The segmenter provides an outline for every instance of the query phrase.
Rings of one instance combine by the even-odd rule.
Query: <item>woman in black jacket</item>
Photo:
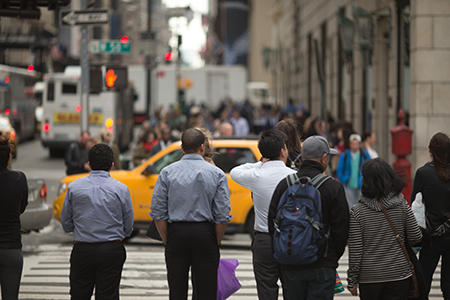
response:
[[[433,232],[431,246],[422,248],[419,259],[424,273],[428,294],[430,290],[433,274],[441,257],[442,257],[441,272],[441,288],[444,299],[450,299],[450,232],[449,230],[450,222],[450,139],[445,133],[436,133],[431,139],[429,145],[429,151],[432,161],[427,163],[416,171],[413,189],[411,196],[411,202],[413,202],[417,193],[421,191],[425,205],[427,220],[427,229]]]
[[[275,130],[283,132],[287,135],[286,144],[288,151],[289,155],[286,162],[286,166],[294,170],[298,170],[300,166],[302,161],[301,154],[301,143],[302,125],[292,119],[286,119],[286,120],[279,121],[275,127]]]
[[[28,191],[27,180],[25,174],[19,171],[13,171],[7,168],[10,159],[11,145],[7,136],[0,136],[0,188],[1,192],[0,203],[0,282],[2,299],[14,300],[18,298],[20,282],[23,264],[20,216],[25,210],[28,203]]]

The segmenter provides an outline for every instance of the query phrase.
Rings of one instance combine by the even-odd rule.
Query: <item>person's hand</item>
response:
[[[265,163],[271,160],[268,158],[262,158],[261,162],[261,166]]]
[[[353,296],[358,296],[358,292],[356,284],[355,286],[351,287],[347,287],[347,288]]]

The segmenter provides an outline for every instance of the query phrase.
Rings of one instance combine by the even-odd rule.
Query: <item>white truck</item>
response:
[[[43,113],[42,121],[41,140],[43,146],[49,148],[50,156],[57,156],[63,154],[70,143],[77,141],[81,131],[80,118],[80,112],[82,108],[80,104],[81,94],[81,69],[78,65],[71,67],[67,67],[64,73],[45,74],[44,79],[44,89],[42,97]],[[130,89],[119,91],[103,91],[97,94],[90,94],[89,99],[89,116],[90,120],[89,129],[91,136],[98,136],[102,127],[107,127],[113,134],[116,142],[121,150],[126,150],[132,139],[133,113],[133,96]]]
[[[255,105],[259,105],[270,102],[268,84],[263,82],[247,82],[247,70],[242,66],[207,65],[197,69],[185,67],[181,67],[181,84],[185,86],[185,93],[184,97],[187,103],[191,103],[193,101],[197,104],[205,103],[211,109],[216,110],[223,99],[229,98],[238,102],[245,100],[247,98]],[[152,107],[151,112],[160,107],[166,108],[177,104],[177,75],[176,64],[170,65],[160,65],[152,71],[151,102]],[[135,108],[140,104],[135,103]]]

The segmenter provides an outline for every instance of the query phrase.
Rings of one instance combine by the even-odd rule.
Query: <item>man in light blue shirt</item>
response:
[[[253,269],[257,285],[258,298],[266,300],[278,300],[279,287],[277,282],[280,277],[280,264],[274,259],[273,255],[272,240],[269,234],[268,221],[268,212],[273,193],[279,182],[287,176],[297,172],[287,167],[286,162],[288,156],[288,152],[285,141],[287,137],[284,132],[272,130],[267,130],[262,134],[258,143],[258,147],[263,158],[261,162],[244,164],[231,170],[230,175],[235,182],[249,189],[253,192],[253,197],[255,216],[255,225],[254,223],[255,234],[251,249],[253,254]],[[286,295],[283,293],[285,300]]]
[[[181,160],[166,167],[160,173],[153,192],[150,215],[154,220],[165,246],[166,268],[171,300],[187,299],[189,269],[192,268],[193,299],[210,300],[217,299],[217,270],[219,262],[219,247],[229,221],[230,203],[227,177],[223,171],[203,159],[205,138],[202,132],[197,129],[191,128],[184,131],[181,139],[184,155]]]
[[[89,165],[92,170],[89,176],[81,178],[69,184],[61,214],[61,222],[65,232],[73,232],[74,244],[70,260],[71,265],[70,272],[70,289],[71,299],[91,299],[94,287],[96,299],[119,299],[119,287],[123,265],[126,258],[125,248],[122,243],[123,239],[130,236],[133,229],[133,212],[130,194],[128,189],[125,185],[111,177],[109,172],[113,167],[114,152],[107,144],[96,144],[89,150]]]

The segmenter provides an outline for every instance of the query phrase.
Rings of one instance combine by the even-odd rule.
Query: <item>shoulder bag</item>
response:
[[[405,247],[390,218],[386,210],[380,200],[380,205],[384,214],[390,225],[396,237],[398,242],[403,250],[404,254],[407,259],[411,269],[412,274],[412,278],[414,286],[410,288],[408,294],[408,298],[419,298],[421,297],[417,276],[415,270],[415,268]]]

